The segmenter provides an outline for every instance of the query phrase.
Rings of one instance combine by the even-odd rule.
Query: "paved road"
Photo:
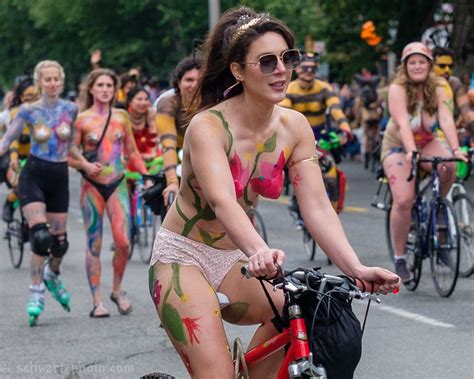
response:
[[[85,239],[78,204],[79,177],[74,172],[71,177],[71,209],[68,229],[71,246],[65,260],[63,271],[65,280],[72,293],[72,311],[67,313],[47,294],[45,310],[35,328],[28,328],[25,306],[27,300],[28,268],[27,262],[18,270],[11,268],[5,242],[0,242],[0,318],[0,378],[136,378],[150,371],[166,371],[180,378],[188,378],[187,374],[161,329],[148,293],[145,266],[135,256],[128,266],[123,285],[133,302],[135,311],[129,316],[120,316],[111,302],[106,297],[105,302],[111,312],[110,319],[90,319],[91,300],[86,278],[84,259]],[[382,305],[372,305],[363,341],[363,356],[355,378],[473,378],[474,328],[474,278],[461,280],[451,298],[442,300],[435,291],[427,270],[425,271],[419,288],[414,294],[403,289],[400,294],[383,298]],[[343,165],[349,179],[347,207],[341,218],[349,239],[365,263],[391,267],[386,250],[383,229],[384,213],[368,207],[376,184],[372,176],[361,168],[359,164],[349,162]],[[319,254],[315,263],[308,263],[303,252],[300,233],[293,228],[283,200],[272,202],[262,202],[260,208],[266,220],[272,245],[285,249],[289,267],[325,265],[327,261]],[[103,248],[103,294],[109,294],[111,287],[111,252]],[[254,327],[234,327],[226,325],[230,340],[239,335],[247,342]],[[362,319],[366,304],[354,304],[357,313]],[[111,243],[110,229],[105,227],[105,248]],[[4,188],[0,197],[3,204]],[[329,267],[330,272],[336,269]]]

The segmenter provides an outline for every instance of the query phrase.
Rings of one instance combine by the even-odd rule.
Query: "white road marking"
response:
[[[428,317],[415,313],[400,309],[391,306],[383,305],[377,305],[374,309],[382,310],[382,311],[394,314],[408,319],[429,325],[438,327],[449,328],[455,328],[455,325],[447,323]]]

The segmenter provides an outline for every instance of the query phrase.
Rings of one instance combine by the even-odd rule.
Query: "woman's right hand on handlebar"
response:
[[[170,204],[168,204],[169,195],[170,193],[174,193],[174,198],[176,198],[179,188],[179,184],[177,183],[171,183],[163,190],[163,194],[164,204],[166,207]]]
[[[389,270],[379,267],[371,267],[363,266],[363,269],[359,273],[357,279],[364,281],[365,288],[361,288],[367,292],[380,293],[385,295],[393,292],[398,292],[401,282],[400,277]]]
[[[266,248],[258,251],[249,257],[249,262],[248,267],[251,274],[255,277],[263,277],[267,276],[272,277],[276,275],[278,271],[278,266],[282,266],[285,260],[285,255],[283,251],[278,249]]]

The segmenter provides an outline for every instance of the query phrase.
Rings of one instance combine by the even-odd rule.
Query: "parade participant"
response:
[[[139,151],[144,161],[152,161],[158,154],[157,140],[156,115],[155,110],[151,108],[150,96],[147,90],[144,87],[138,86],[131,89],[127,95],[126,108],[129,115],[136,144]]]
[[[186,123],[184,116],[193,96],[200,74],[200,70],[203,63],[202,58],[192,55],[179,62],[174,71],[171,80],[174,91],[167,91],[158,99],[156,107],[157,111],[157,125],[163,152],[164,168],[167,185],[163,194],[165,204],[167,206],[168,196],[171,191],[176,195],[178,190],[179,182],[176,171],[178,160],[177,149],[181,149],[183,145],[184,134],[186,130]]]
[[[9,168],[6,174],[7,183],[11,188],[8,194],[3,207],[2,218],[5,222],[10,223],[13,219],[13,215],[14,209],[13,205],[17,198],[16,191],[20,170],[20,160],[24,160],[29,156],[30,148],[30,126],[26,125],[21,132],[19,138],[12,143],[9,148],[10,158]],[[24,79],[16,86],[13,99],[10,110],[10,119],[13,120],[18,112],[18,111],[22,103],[31,103],[37,99],[38,93],[32,78],[29,77]]]
[[[330,84],[315,77],[318,66],[319,60],[318,54],[308,53],[301,54],[301,60],[295,71],[298,75],[297,79],[289,83],[285,98],[279,105],[298,111],[305,115],[312,128],[316,142],[320,139],[323,132],[327,127],[327,119],[326,114],[329,114],[334,122],[337,129],[344,131],[346,135],[352,138],[351,130],[347,119],[341,107],[340,101]],[[327,159],[331,160],[332,168],[324,175],[324,179],[329,183],[328,188],[334,188],[331,192],[336,194],[340,192],[337,186],[337,172],[336,163],[329,154]],[[303,223],[300,210],[294,194],[290,202],[289,209],[296,217],[296,223],[298,229]],[[338,209],[339,197],[344,195],[340,194],[337,196],[331,196],[331,200],[335,209]],[[345,144],[346,139],[344,136],[341,140],[341,144]]]
[[[274,315],[259,282],[242,277],[240,270],[243,264],[248,263],[250,272],[257,276],[274,275],[286,257],[282,250],[269,247],[255,230],[247,214],[258,195],[274,199],[279,197],[283,186],[283,167],[287,165],[310,232],[335,263],[348,275],[375,282],[376,291],[386,293],[398,287],[398,277],[386,269],[363,266],[346,239],[340,223],[326,195],[317,159],[312,130],[305,117],[299,113],[276,105],[282,101],[293,70],[299,62],[300,52],[294,49],[294,37],[285,24],[265,14],[258,14],[247,7],[227,11],[212,30],[204,46],[205,62],[195,104],[198,111],[188,125],[184,142],[183,171],[179,195],[171,207],[156,238],[149,273],[150,290],[159,316],[172,342],[193,378],[213,378],[232,377],[233,365],[215,291],[223,292],[231,300],[223,319],[239,325],[260,324],[250,343],[250,349],[278,333],[271,321]],[[283,356],[282,350],[250,368],[250,377],[275,377]],[[282,291],[270,291],[270,296],[280,310],[284,303]]]
[[[86,270],[92,295],[93,305],[90,317],[106,317],[110,314],[103,303],[100,290],[101,268],[100,258],[103,228],[103,214],[106,209],[110,221],[115,247],[114,257],[112,262],[114,274],[110,299],[116,304],[120,314],[129,314],[132,310],[132,305],[122,289],[122,282],[127,262],[129,247],[129,215],[130,209],[128,191],[124,177],[124,167],[122,156],[126,155],[134,169],[143,174],[147,173],[144,164],[136,147],[130,122],[127,112],[112,107],[118,86],[118,77],[110,69],[97,69],[88,74],[81,86],[81,96],[84,109],[78,116],[73,144],[82,149],[87,160],[70,159],[70,165],[82,171],[83,175],[80,201],[87,238],[86,257]]]
[[[457,157],[466,160],[460,149],[450,106],[451,92],[446,80],[437,76],[433,71],[433,57],[431,52],[423,43],[413,42],[404,47],[395,80],[389,88],[388,103],[391,116],[384,134],[381,155],[384,171],[388,179],[393,200],[390,217],[391,233],[393,237],[395,250],[395,266],[396,272],[404,282],[409,282],[413,276],[407,267],[405,255],[405,246],[411,223],[411,211],[415,194],[415,183],[406,181],[412,168],[411,164],[413,153],[418,152],[423,156]],[[446,195],[455,179],[455,163],[447,163],[440,167],[440,174],[442,193]],[[449,147],[437,132],[440,127],[446,136]],[[424,165],[424,169],[429,171],[431,166]]]
[[[455,123],[459,129],[470,122],[474,122],[470,115],[470,109],[468,99],[464,85],[458,77],[452,75],[452,71],[454,67],[454,53],[450,48],[436,47],[433,49],[434,67],[434,72],[438,75],[444,77],[448,82],[452,90],[454,102],[453,108]]]
[[[70,145],[73,134],[73,123],[77,114],[77,106],[73,103],[59,98],[63,88],[65,75],[62,67],[58,62],[46,60],[38,63],[34,71],[34,81],[40,91],[41,99],[31,104],[26,103],[21,106],[12,124],[3,138],[0,145],[1,153],[5,152],[13,141],[19,137],[25,125],[29,125],[31,138],[30,155],[19,179],[18,194],[24,215],[30,228],[31,262],[30,277],[31,275],[30,296],[27,307],[27,311],[30,317],[30,325],[34,325],[44,306],[44,283],[55,299],[68,311],[70,296],[63,283],[60,274],[60,266],[69,246],[66,229],[69,199],[67,158],[70,153],[80,160],[80,153]]]

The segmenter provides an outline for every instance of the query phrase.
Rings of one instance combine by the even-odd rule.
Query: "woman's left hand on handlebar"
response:
[[[285,255],[283,251],[278,249],[267,248],[257,251],[256,253],[249,257],[249,270],[251,274],[255,277],[273,277],[277,274],[278,270],[278,266],[282,266],[285,260]]]
[[[462,151],[458,148],[459,149],[455,149],[453,152],[454,157],[460,159],[464,162],[467,163],[468,161],[467,155],[466,153]]]
[[[377,267],[364,267],[357,278],[365,281],[366,291],[380,293],[385,295],[389,293],[396,292],[399,290],[401,282],[399,276],[388,270],[383,268]]]

